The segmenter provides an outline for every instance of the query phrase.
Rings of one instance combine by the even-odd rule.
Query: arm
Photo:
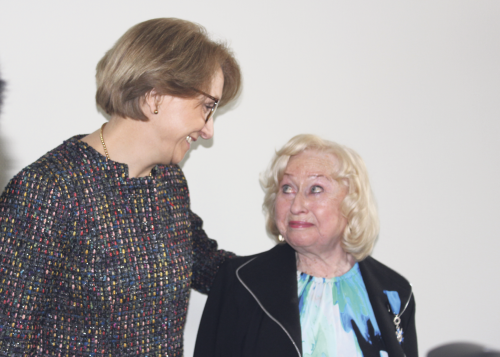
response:
[[[235,273],[230,260],[226,260],[221,266],[218,272],[204,308],[203,314],[200,323],[195,346],[194,357],[212,357],[226,355],[234,355],[231,346],[237,340],[236,333],[238,329],[235,324],[237,320],[238,312],[234,298],[234,281]]]
[[[233,253],[217,249],[217,243],[215,240],[208,238],[202,227],[203,223],[200,217],[190,211],[190,218],[192,234],[193,248],[193,257],[194,261],[193,266],[192,287],[202,293],[208,293],[213,283],[220,265],[224,262],[226,258],[234,257]]]
[[[39,323],[49,302],[52,281],[56,278],[59,264],[61,248],[55,239],[60,227],[57,223],[58,218],[62,216],[63,206],[60,202],[60,192],[53,181],[26,169],[14,177],[8,185],[0,198],[0,355],[23,355],[35,352],[39,341],[40,328]]]

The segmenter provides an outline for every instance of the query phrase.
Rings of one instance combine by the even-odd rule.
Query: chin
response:
[[[178,164],[185,158],[186,152],[182,152],[176,151],[178,152],[174,152],[169,163],[170,164]]]
[[[178,164],[184,160],[185,156],[185,154],[181,156],[180,157],[176,156],[173,157],[170,163],[171,164]]]
[[[293,237],[287,236],[286,241],[289,245],[296,247],[301,247],[313,245],[315,242],[315,240],[310,238],[310,237],[305,236],[297,237],[291,236]]]

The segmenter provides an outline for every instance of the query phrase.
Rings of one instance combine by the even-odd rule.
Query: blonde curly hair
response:
[[[334,179],[347,187],[348,191],[341,205],[341,211],[347,222],[342,238],[341,245],[344,251],[351,254],[357,261],[361,261],[369,255],[372,251],[379,233],[379,225],[378,212],[369,181],[367,170],[363,160],[355,151],[332,141],[325,140],[315,135],[307,134],[301,134],[290,139],[274,156],[268,169],[261,176],[260,182],[265,194],[263,209],[266,219],[266,230],[278,241],[279,232],[275,222],[275,204],[279,186],[290,157],[308,150],[334,155],[339,162],[334,168]]]

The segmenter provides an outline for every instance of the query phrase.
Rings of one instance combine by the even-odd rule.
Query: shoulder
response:
[[[296,271],[295,252],[291,247],[286,244],[279,244],[269,250],[258,254],[242,257],[238,257],[227,259],[220,269],[216,279],[219,283],[218,286],[223,287],[228,290],[241,291],[245,292],[248,287],[254,291],[269,292],[296,284]]]
[[[226,269],[235,271],[240,268],[244,268],[253,272],[257,270],[263,270],[264,272],[268,272],[272,270],[274,266],[278,266],[283,264],[286,262],[295,264],[295,251],[287,244],[277,244],[276,246],[266,251],[257,254],[246,256],[241,256],[228,259],[225,261]]]
[[[406,286],[410,285],[409,281],[404,277],[394,270],[370,256],[358,263],[362,272],[368,273],[375,275],[379,277],[383,280],[390,280],[401,285]]]
[[[85,150],[87,150],[87,145],[79,141],[82,135],[78,135],[67,140],[55,148],[47,152],[38,159],[20,171],[17,175],[26,175],[30,176],[35,174],[39,175],[43,174],[44,177],[55,176],[60,176],[72,171],[74,172],[79,170],[84,163],[87,157],[90,164],[91,157],[86,156]]]
[[[219,269],[213,286],[210,291],[209,298],[220,300],[237,300],[240,304],[248,299],[253,300],[247,292],[248,287],[256,291],[273,291],[266,288],[267,285],[276,286],[280,286],[284,278],[294,274],[295,270],[295,255],[293,250],[287,244],[280,244],[267,251],[253,255],[233,257],[226,259]],[[283,259],[283,255],[290,255],[290,251],[292,252],[293,264],[288,264],[284,263],[287,259]]]
[[[237,269],[244,266],[256,258],[260,256],[265,253],[259,253],[254,255],[231,257],[226,259],[219,269],[219,274],[226,273],[232,273],[236,272]]]
[[[406,301],[412,294],[412,285],[406,278],[392,269],[371,257],[368,257],[359,263],[360,271],[365,285],[370,294],[382,294],[386,291],[397,291],[400,295],[401,299]]]
[[[35,194],[44,192],[48,192],[52,198],[58,197],[58,193],[64,191],[66,178],[72,176],[74,172],[78,170],[81,165],[74,163],[82,161],[73,159],[78,156],[74,147],[80,136],[76,136],[66,141],[62,144],[48,152],[32,163],[21,170],[10,180],[5,189],[3,195],[5,197],[20,196],[27,197],[27,194]]]

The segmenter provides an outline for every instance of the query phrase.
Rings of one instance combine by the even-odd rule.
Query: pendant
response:
[[[394,322],[396,330],[395,332],[397,339],[400,344],[403,340],[403,330],[400,326],[401,320],[399,316],[400,315],[395,315],[393,322]]]

